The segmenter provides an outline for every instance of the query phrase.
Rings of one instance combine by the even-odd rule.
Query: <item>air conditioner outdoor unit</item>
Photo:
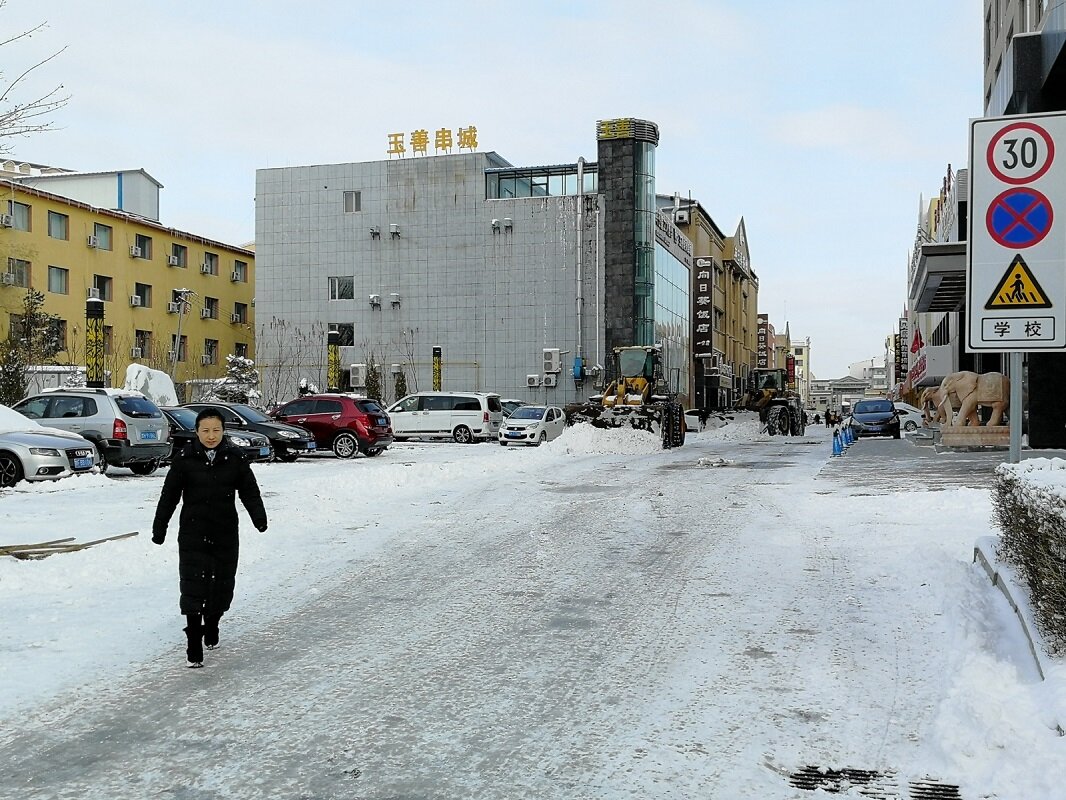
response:
[[[9,272],[4,273],[0,274],[0,284],[5,285],[15,285],[17,276],[13,273]]]
[[[13,227],[13,216],[10,214],[0,214],[0,226],[5,227]]]
[[[130,358],[142,358],[142,348],[138,347],[132,347],[130,353]]]
[[[376,294],[369,294],[369,304],[372,306],[380,306],[381,302],[380,295]]]
[[[241,272],[236,271],[231,272],[231,282],[238,282],[242,280]]]
[[[201,365],[211,365],[213,360],[212,356],[208,355],[201,355]]]
[[[393,223],[389,225],[390,231],[390,235],[394,238],[400,237],[400,228],[398,224]]]
[[[167,304],[167,313],[181,313],[181,303],[177,302],[171,302]]]
[[[87,299],[100,299],[100,290],[95,287],[91,287],[87,289]]]
[[[168,258],[168,266],[175,266],[175,267],[180,265],[180,258],[176,255],[169,255]]]
[[[141,296],[137,295],[131,295],[130,298],[130,305],[134,307],[138,307],[142,306],[142,300]]]
[[[230,318],[232,323],[240,323],[243,321],[240,314],[236,313],[232,313]]]
[[[211,309],[207,308],[203,308],[200,315],[202,319],[207,319],[212,317]]]
[[[543,372],[548,373],[559,373],[561,370],[561,351],[557,348],[545,348],[543,351]]]
[[[174,362],[178,359],[176,358],[177,354],[174,350],[167,351],[167,362]]]
[[[540,386],[541,382],[541,378],[539,374],[531,374],[526,376],[527,387],[531,388]]]
[[[543,376],[543,381],[542,385],[546,387],[556,387],[558,382],[558,374],[550,373]]]
[[[690,220],[690,212],[687,210],[677,210],[674,215],[674,220],[675,224],[688,224]]]
[[[200,270],[202,274],[211,274],[212,270],[211,265],[207,263],[202,263]]]
[[[91,248],[96,248],[98,245],[98,240],[95,235],[91,235],[87,237],[87,246]]]
[[[142,258],[142,248],[135,246],[131,246],[129,251],[131,257],[136,258]]]
[[[353,388],[363,388],[366,386],[367,374],[367,364],[351,364],[349,368],[350,374],[350,383]]]

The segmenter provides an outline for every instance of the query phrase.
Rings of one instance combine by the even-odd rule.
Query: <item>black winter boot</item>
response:
[[[202,668],[204,659],[203,652],[203,630],[200,613],[186,615],[188,624],[184,631],[187,636],[187,667],[192,668]]]
[[[217,648],[219,643],[219,626],[221,615],[213,614],[204,614],[203,643],[209,651]]]

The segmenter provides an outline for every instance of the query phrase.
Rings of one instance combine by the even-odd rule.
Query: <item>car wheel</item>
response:
[[[148,462],[136,462],[129,465],[128,467],[135,475],[145,476],[150,475],[155,472],[159,465],[158,461],[152,461]]]
[[[508,442],[503,440],[500,440],[499,443],[501,446],[506,447],[508,446]]]
[[[456,443],[465,444],[471,443],[473,441],[473,437],[471,431],[468,427],[460,425],[455,428],[453,432],[453,439]]]
[[[900,439],[901,437],[901,433],[899,429],[896,429],[893,434],[893,438],[896,439]]]
[[[904,429],[908,432],[914,432],[917,428],[917,424],[913,420],[909,420],[904,424]]]
[[[288,450],[284,450],[277,453],[277,458],[283,462],[288,463],[294,462],[298,458],[298,454],[296,451]]]
[[[9,488],[14,486],[20,482],[23,478],[23,473],[21,465],[18,459],[13,455],[6,453],[0,453],[0,488]]]
[[[537,440],[537,446],[541,445],[547,441],[547,436],[546,432],[542,431],[539,436]]]
[[[332,445],[332,449],[335,455],[340,458],[349,459],[353,457],[358,451],[358,441],[353,434],[346,432],[341,432],[335,438]]]

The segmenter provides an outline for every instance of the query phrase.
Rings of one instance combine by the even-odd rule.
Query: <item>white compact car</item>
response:
[[[907,432],[913,432],[919,428],[923,427],[924,417],[923,413],[917,408],[905,402],[898,401],[893,404],[900,417],[901,429]]]
[[[526,444],[535,446],[558,437],[566,427],[565,414],[561,408],[552,406],[543,406],[528,405],[518,407],[503,423],[499,430],[498,439],[501,446],[512,444]]]

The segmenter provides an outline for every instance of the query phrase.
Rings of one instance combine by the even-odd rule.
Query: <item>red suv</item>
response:
[[[313,435],[319,448],[331,448],[339,458],[352,458],[357,451],[369,456],[377,456],[393,442],[393,433],[388,415],[375,400],[346,394],[318,394],[295,399],[275,409],[268,414],[279,421],[297,425],[310,431]]]

